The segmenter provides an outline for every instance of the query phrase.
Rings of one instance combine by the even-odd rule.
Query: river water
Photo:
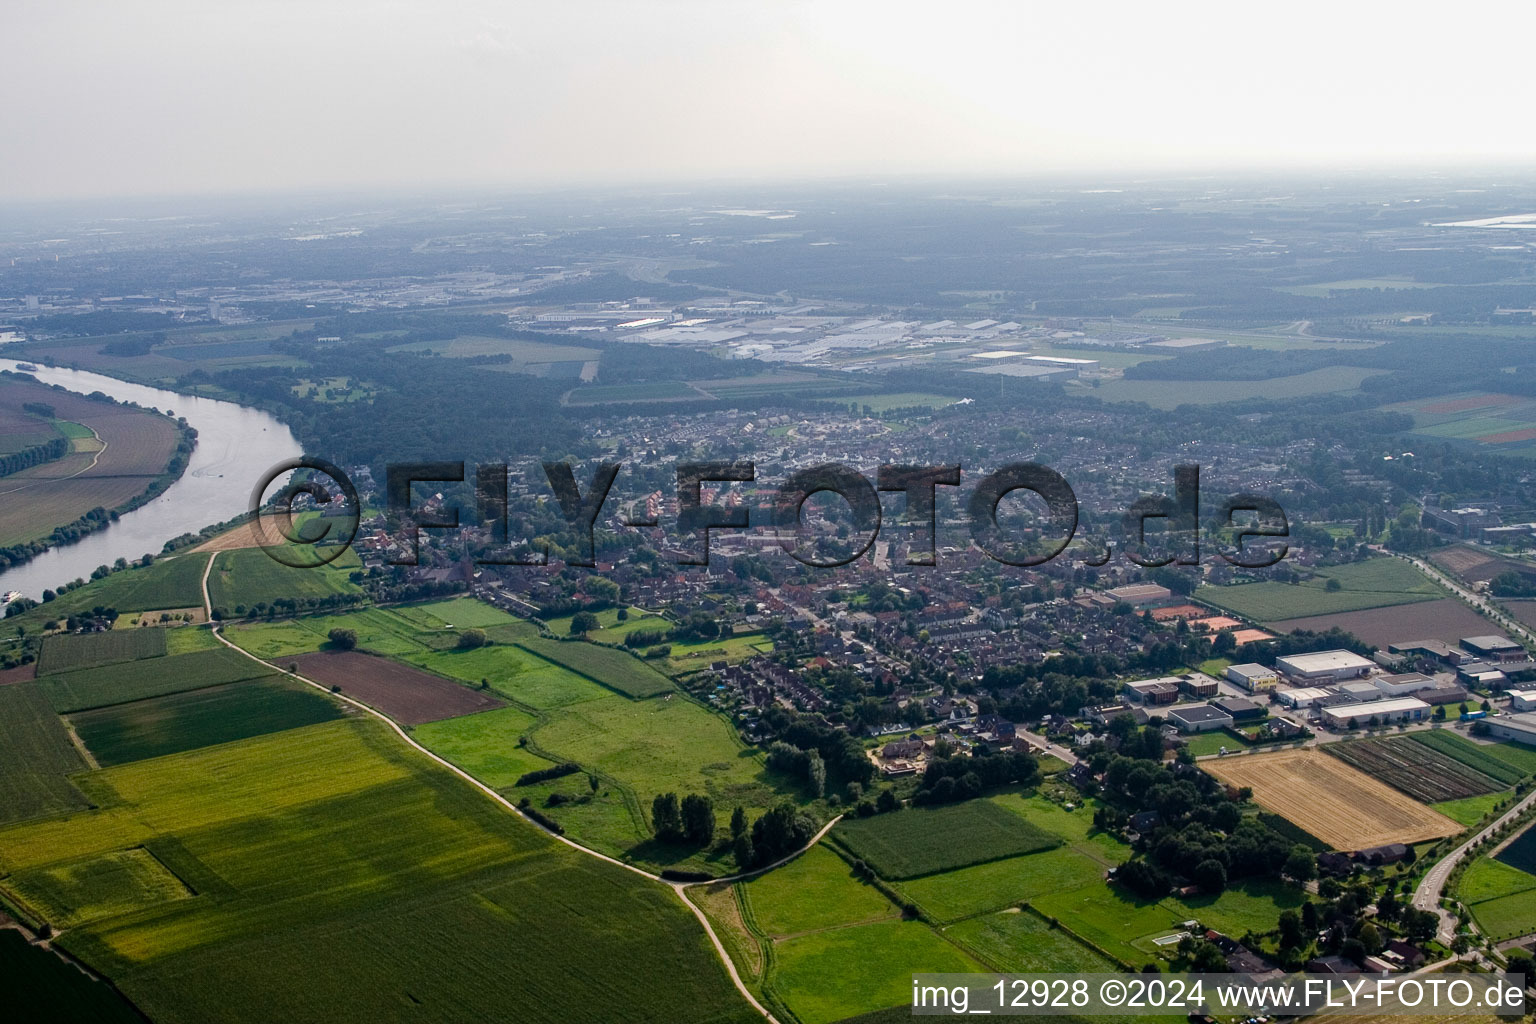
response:
[[[247,509],[250,491],[260,477],[276,463],[302,454],[300,446],[287,427],[270,414],[224,401],[186,396],[85,371],[40,366],[30,374],[47,384],[56,384],[84,395],[97,390],[114,398],[182,416],[198,431],[197,444],[184,474],[155,500],[121,517],[117,522],[75,544],[55,547],[21,566],[0,573],[0,594],[14,590],[38,600],[43,590],[90,574],[98,565],[113,563],[119,556],[132,560],[146,553],[159,554],[167,540],[231,518]],[[0,369],[18,370],[17,360],[0,359]]]

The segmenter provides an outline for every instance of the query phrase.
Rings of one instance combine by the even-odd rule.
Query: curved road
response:
[[[1536,803],[1536,792],[1532,792],[1494,822],[1469,839],[1428,871],[1414,892],[1413,904],[1417,909],[1435,912],[1441,918],[1437,939],[1448,946],[1455,934],[1456,917],[1439,904],[1450,872],[1465,858],[1472,844],[1480,841]]]
[[[507,810],[515,814],[546,835],[576,850],[671,888],[700,923],[738,991],[771,1024],[781,1024],[770,1011],[757,1000],[741,978],[734,963],[702,910],[686,897],[685,890],[692,885],[736,882],[768,872],[796,858],[817,844],[841,819],[841,814],[828,822],[803,847],[766,866],[746,872],[698,883],[674,882],[584,846],[544,828],[499,793],[457,766],[419,744],[395,722],[381,712],[342,693],[333,693],[329,687],[296,673],[290,672],[264,661],[224,637],[219,623],[211,623],[212,634],[225,646],[271,669],[314,687],[334,698],[339,699],[380,720],[395,732],[406,744],[467,782]],[[218,552],[211,552],[202,577],[202,589],[205,613],[211,617],[211,603],[207,584]]]

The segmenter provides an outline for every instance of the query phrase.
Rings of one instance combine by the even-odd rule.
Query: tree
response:
[[[600,623],[596,615],[588,611],[582,611],[576,613],[572,618],[569,629],[570,635],[580,635],[599,628]]]
[[[485,646],[488,641],[487,635],[483,629],[475,628],[470,628],[461,633],[457,642],[458,649],[475,649]]]
[[[750,833],[745,831],[735,837],[733,845],[733,851],[738,867],[744,870],[755,864],[756,856]]]
[[[358,638],[356,630],[338,627],[331,629],[328,633],[328,638],[331,645],[340,650],[352,650],[356,647]]]
[[[1340,580],[1336,578],[1330,577],[1325,585],[1325,591],[1332,593],[1342,592],[1343,586]]]
[[[1194,880],[1204,893],[1219,894],[1224,890],[1227,882],[1227,874],[1225,866],[1218,860],[1210,858],[1198,863],[1194,870]]]
[[[750,833],[753,848],[759,862],[771,863],[803,847],[815,833],[814,822],[791,802],[781,802],[768,810],[754,822]]]
[[[660,793],[654,798],[652,808],[652,826],[656,837],[663,842],[679,842],[683,837],[684,831],[679,799],[675,793]]]
[[[601,782],[595,774],[589,774],[588,779],[590,791],[594,794],[598,791]]]
[[[738,805],[734,810],[731,817],[730,826],[731,836],[735,839],[740,837],[747,832],[748,824],[745,810],[742,806]]]
[[[818,751],[810,751],[807,769],[807,777],[812,793],[817,799],[825,795],[826,779],[826,767]]]
[[[1292,845],[1282,870],[1284,875],[1298,882],[1305,882],[1314,879],[1317,874],[1316,858],[1308,848],[1300,844]]]
[[[1306,938],[1303,930],[1300,916],[1295,910],[1287,909],[1280,914],[1278,922],[1279,936],[1279,943],[1281,947],[1291,947],[1299,949],[1306,944]]]
[[[881,813],[885,813],[902,809],[901,801],[890,788],[883,788],[877,797],[875,803],[875,809]]]
[[[682,829],[685,840],[695,845],[703,846],[713,841],[716,825],[716,820],[711,799],[706,795],[690,794],[682,799],[681,808]]]

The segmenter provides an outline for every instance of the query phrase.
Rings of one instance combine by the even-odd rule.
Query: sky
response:
[[[459,186],[519,188],[710,181],[922,176],[1128,176],[1252,169],[1387,169],[1518,166],[1536,156],[1536,136],[1527,129],[1533,83],[1522,47],[1536,25],[1536,5],[1501,3],[1208,3],[838,0],[518,0],[489,3],[419,0],[5,0],[0,5],[6,86],[0,93],[0,200]]]

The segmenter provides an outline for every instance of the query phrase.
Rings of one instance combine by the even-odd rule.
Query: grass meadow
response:
[[[1266,622],[1355,611],[1363,609],[1439,599],[1444,594],[1427,578],[1401,559],[1383,557],[1317,570],[1317,576],[1297,584],[1270,582],[1251,583],[1232,586],[1201,586],[1195,593],[1196,598],[1255,621]],[[1338,580],[1341,589],[1332,591],[1327,589],[1329,580]]]
[[[985,800],[972,800],[935,808],[917,807],[867,818],[846,818],[837,826],[833,837],[887,880],[911,879],[968,866],[1038,852],[1059,845],[1062,840],[998,805]]]

